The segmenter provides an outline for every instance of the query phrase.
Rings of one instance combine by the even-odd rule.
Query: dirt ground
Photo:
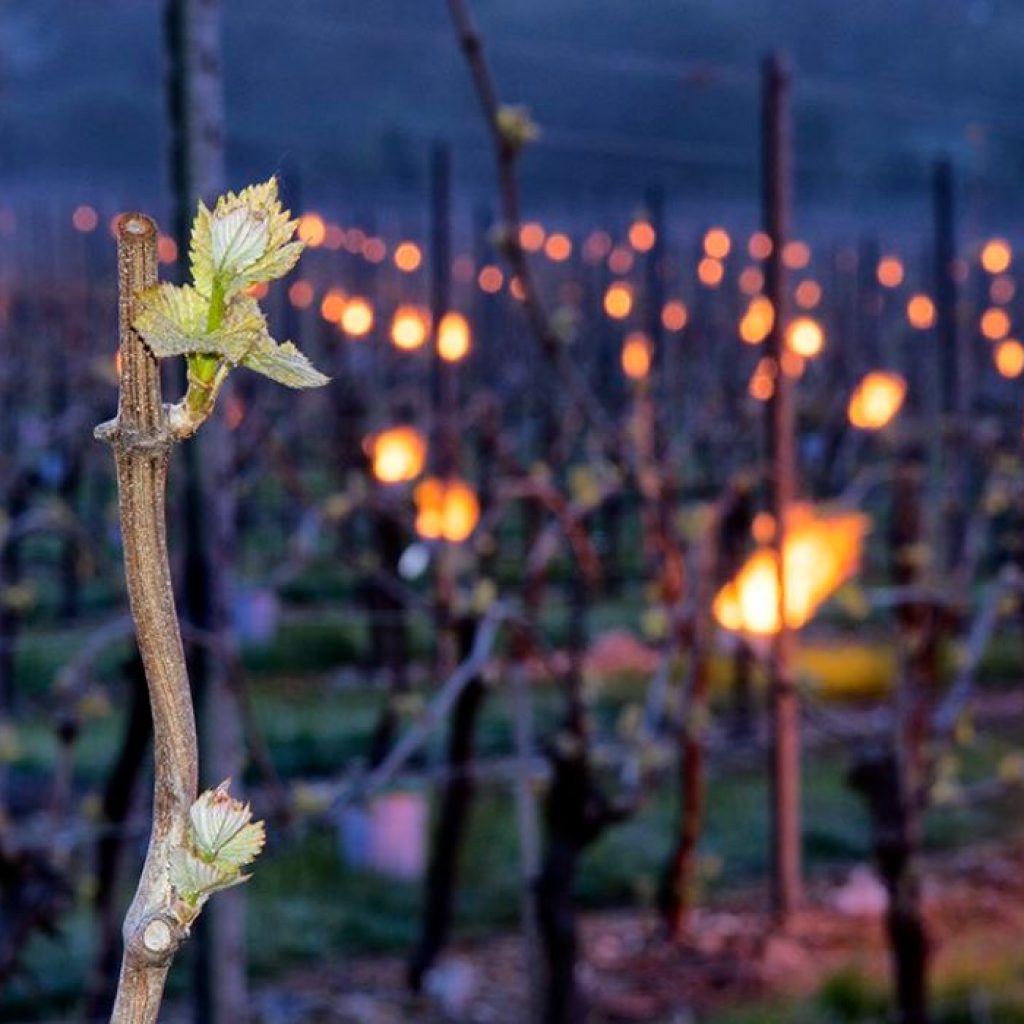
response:
[[[591,915],[583,920],[584,955],[578,973],[592,1023],[631,1022],[685,1024],[717,1009],[782,997],[809,996],[838,971],[853,967],[884,985],[888,971],[883,926],[884,896],[866,865],[837,877],[815,881],[808,895],[807,906],[783,933],[773,929],[766,915],[767,891],[751,888],[694,913],[690,940],[675,945],[665,942],[653,917],[630,913]],[[427,995],[414,999],[405,991],[402,959],[393,957],[356,958],[329,971],[322,966],[294,971],[259,992],[260,1021],[265,1024],[302,1020],[322,1024],[390,1024],[394,1022],[520,1024],[526,1019],[527,977],[520,939],[512,934],[469,946],[457,944],[431,978]],[[1011,843],[979,848],[923,863],[924,892],[937,977],[970,976],[973,970],[1019,946],[1024,935],[1024,836]]]

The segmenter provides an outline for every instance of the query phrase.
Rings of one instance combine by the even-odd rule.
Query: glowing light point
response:
[[[371,441],[371,455],[373,474],[380,482],[389,484],[407,482],[420,475],[426,460],[427,444],[422,434],[411,426],[398,426],[384,431],[376,435]]]
[[[391,340],[395,347],[404,351],[412,351],[420,348],[425,344],[429,331],[429,316],[426,311],[417,306],[405,305],[397,308],[394,314],[391,327]]]
[[[897,287],[904,281],[904,270],[902,262],[898,257],[890,255],[884,257],[879,261],[876,272],[878,282],[884,287],[892,289]]]
[[[621,354],[621,363],[625,375],[632,380],[638,381],[647,377],[650,371],[653,353],[650,340],[644,332],[638,331],[629,334],[625,340]]]
[[[729,255],[732,245],[731,239],[727,231],[720,227],[712,227],[706,232],[703,242],[704,251],[706,256],[716,260],[723,260]]]
[[[338,288],[331,288],[324,296],[321,302],[320,311],[324,320],[331,323],[340,323],[346,308],[347,300],[344,292]]]
[[[739,331],[740,337],[745,343],[753,345],[762,343],[770,333],[774,324],[774,308],[770,300],[764,296],[756,296],[751,300],[746,311],[739,324]]]
[[[789,350],[795,354],[804,358],[812,358],[818,355],[823,349],[825,340],[823,331],[819,323],[811,317],[798,317],[791,322],[786,332],[786,341]]]
[[[629,243],[636,252],[645,253],[651,250],[656,242],[656,232],[652,225],[646,220],[637,220],[630,226],[628,234]]]
[[[422,255],[419,246],[410,241],[404,241],[397,246],[393,254],[393,260],[397,268],[404,273],[410,273],[418,269],[422,262]]]
[[[872,371],[864,377],[853,392],[848,405],[848,415],[850,423],[858,429],[871,430],[881,430],[892,421],[901,409],[907,392],[907,384],[903,377],[897,373],[881,371]]]
[[[908,321],[913,328],[920,330],[927,330],[934,326],[936,319],[936,311],[933,301],[926,295],[919,293],[911,297],[907,304],[907,315]]]
[[[367,299],[360,297],[355,297],[346,304],[340,319],[340,325],[343,331],[351,337],[363,337],[373,329],[375,319],[373,306]]]
[[[1001,274],[1008,269],[1012,260],[1012,249],[1008,241],[1002,238],[993,238],[986,242],[981,251],[980,258],[981,264],[984,270],[991,274]]]
[[[870,523],[866,516],[853,512],[819,518],[808,506],[797,506],[791,513],[785,535],[783,562],[785,590],[785,621],[788,628],[797,629],[809,622],[821,604],[858,570],[863,541]],[[713,613],[717,621],[728,631],[766,637],[777,633],[780,627],[778,577],[775,555],[771,549],[762,547],[749,557],[735,577],[720,590],[713,603]]]
[[[621,282],[611,284],[605,294],[603,303],[606,314],[613,319],[622,320],[629,316],[633,306],[633,292],[629,285]]]
[[[465,316],[458,312],[450,311],[443,316],[438,327],[437,351],[439,356],[447,362],[456,362],[462,360],[470,351],[472,342],[470,326]]]
[[[721,283],[724,275],[724,265],[719,259],[709,256],[701,259],[698,265],[697,272],[698,278],[703,285],[710,288],[715,288]]]
[[[1011,328],[1011,319],[1005,310],[999,307],[989,307],[983,314],[980,321],[980,329],[983,336],[990,340],[1002,340],[1009,335]]]
[[[432,477],[424,480],[417,486],[414,495],[417,512],[415,527],[418,534],[425,539],[442,539],[455,543],[465,541],[473,532],[479,519],[480,509],[476,495],[465,481],[458,479],[443,480]]]
[[[572,243],[569,237],[562,233],[553,233],[547,239],[544,248],[545,255],[553,262],[563,262],[569,259],[572,253]]]
[[[688,310],[684,302],[674,299],[668,301],[662,309],[662,323],[665,329],[671,331],[680,331],[684,329],[688,321]]]
[[[299,219],[297,234],[299,239],[311,248],[318,248],[324,243],[327,233],[326,225],[322,217],[315,213],[305,213]]]
[[[1024,370],[1024,346],[1017,339],[1008,339],[998,344],[994,353],[994,359],[997,370],[1003,378],[1012,379],[1019,378]]]

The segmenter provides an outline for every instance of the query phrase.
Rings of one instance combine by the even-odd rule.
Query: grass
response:
[[[352,953],[360,951],[406,951],[415,934],[420,900],[419,887],[347,869],[334,834],[319,828],[274,852],[260,865],[259,882],[251,891],[255,920],[296,921],[295,928],[258,929],[251,935],[251,951],[261,973],[297,959],[305,949]],[[519,860],[512,799],[508,792],[488,786],[475,804],[463,868],[458,924],[460,935],[476,936],[514,925],[519,911]],[[588,908],[608,908],[650,900],[671,842],[676,813],[673,795],[662,789],[629,822],[607,834],[583,859],[578,889],[580,904]],[[706,896],[765,877],[769,867],[766,773],[756,768],[717,774],[710,782],[707,825],[701,851],[705,866]],[[805,849],[812,872],[864,861],[869,855],[866,820],[858,801],[844,788],[844,760],[833,751],[823,751],[808,760],[805,776]],[[929,816],[926,840],[929,849],[938,850],[962,843],[964,835],[979,839],[1000,836],[1024,809],[1024,800],[1012,796],[987,806],[939,809]],[[964,774],[980,775],[993,767],[1005,746],[991,741],[970,755]]]
[[[261,861],[249,891],[250,955],[254,976],[267,977],[294,964],[370,951],[407,952],[419,928],[420,888],[347,867],[332,829],[318,825],[273,846]],[[366,621],[341,604],[329,608],[302,606],[285,617],[272,644],[245,650],[257,719],[278,769],[286,776],[330,775],[353,758],[364,756],[383,696],[379,691],[338,687],[331,682],[339,666],[356,664],[366,655]],[[765,877],[769,868],[767,767],[728,768],[712,761],[706,827],[701,848],[704,897]],[[486,787],[474,807],[460,890],[457,934],[468,939],[515,926],[519,915],[519,869],[514,807],[508,790]],[[633,819],[607,834],[583,859],[578,888],[580,904],[587,909],[651,903],[677,819],[674,795],[665,788],[653,794]],[[869,857],[867,823],[860,804],[845,787],[846,755],[838,749],[809,753],[805,769],[805,852],[812,872],[851,864]],[[38,783],[47,780],[56,749],[48,705],[48,681],[81,643],[88,627],[73,630],[49,628],[24,633],[18,651],[19,692],[26,705],[18,720],[19,757],[13,767],[18,776]],[[0,997],[0,1015],[62,1012],[73,1000],[89,960],[90,931],[85,899],[86,884],[78,911],[64,922],[59,940],[35,939],[28,960],[38,969],[60,957],[61,970],[36,972],[46,988],[42,997],[23,981]],[[862,698],[883,692],[892,671],[892,655],[884,643],[827,640],[805,644],[801,667],[826,697]],[[878,1020],[878,995],[866,980],[844,975],[831,979],[815,999],[801,1006],[763,1007],[714,1017],[715,1024],[786,1020],[798,1024]],[[926,842],[935,851],[1005,834],[1024,810],[1024,797],[1013,794],[989,805],[937,809],[927,819]],[[84,792],[97,790],[112,759],[123,723],[123,702],[114,699],[107,712],[88,719],[76,749],[76,779]],[[990,736],[959,752],[960,772],[965,779],[989,777],[1014,743],[1008,738]],[[643,676],[628,673],[594,688],[597,714],[604,725],[613,722],[622,706],[642,695]],[[1024,1021],[1024,987],[1010,969],[992,975],[992,1021]],[[485,705],[478,742],[485,755],[510,749],[508,710],[502,694]],[[1001,681],[1019,670],[1019,644],[1010,640],[996,642],[982,672],[985,679]],[[595,609],[595,630],[636,619],[640,596],[627,593],[619,602]],[[123,647],[107,652],[95,667],[96,692],[116,693]],[[950,979],[948,1022],[968,1019],[956,1008],[970,1003],[973,971],[966,965],[961,979]],[[557,693],[540,688],[534,708],[538,735],[545,736],[559,713]],[[431,645],[428,624],[418,621],[410,628],[412,651],[425,655]],[[728,660],[715,665],[716,701],[728,698]],[[557,613],[545,625],[556,643],[567,626]],[[308,583],[310,600],[330,591],[331,580]],[[175,970],[175,985],[186,986],[190,977],[183,964]]]

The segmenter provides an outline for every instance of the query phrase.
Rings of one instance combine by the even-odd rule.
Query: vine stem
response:
[[[510,268],[521,284],[525,314],[545,357],[553,367],[572,400],[582,411],[593,428],[607,456],[618,465],[628,461],[610,418],[577,369],[547,311],[526,253],[519,239],[522,219],[518,165],[521,148],[503,132],[500,115],[502,108],[496,84],[484,51],[483,42],[465,0],[448,0],[448,9],[458,44],[465,58],[490,136],[496,165],[503,222],[503,234],[500,247]]]
[[[117,227],[118,259],[120,384],[117,418],[96,428],[96,436],[112,444],[116,464],[120,519],[129,603],[149,691],[154,730],[155,775],[152,832],[139,884],[123,923],[124,953],[111,1024],[155,1024],[171,962],[186,932],[172,912],[168,865],[171,851],[184,843],[189,809],[197,795],[198,765],[196,727],[168,559],[165,508],[168,462],[175,438],[162,401],[159,364],[132,327],[136,295],[157,282],[157,227],[149,217],[135,213],[122,216]]]

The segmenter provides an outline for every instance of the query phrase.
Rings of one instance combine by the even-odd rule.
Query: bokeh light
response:
[[[394,249],[393,260],[395,265],[401,272],[410,273],[418,269],[422,262],[422,254],[420,248],[416,243],[409,241],[403,241]]]
[[[437,350],[440,357],[449,362],[456,362],[466,358],[471,348],[471,331],[469,323],[465,316],[458,312],[449,311],[442,318],[438,326]]]
[[[613,319],[620,320],[627,318],[633,307],[633,294],[632,289],[627,283],[617,282],[609,286],[604,295],[603,304],[606,314]]]
[[[430,322],[429,313],[423,307],[412,305],[402,305],[397,308],[392,319],[390,336],[395,347],[403,351],[413,351],[422,347],[425,343],[429,334]]]
[[[371,444],[371,459],[373,473],[376,479],[383,483],[392,484],[410,481],[420,475],[425,463],[427,451],[426,440],[420,432],[411,426],[397,426],[381,432],[374,437]]]
[[[904,269],[902,261],[895,255],[887,255],[880,260],[877,267],[877,281],[886,288],[897,288],[904,281]]]
[[[789,351],[805,359],[813,358],[822,351],[825,341],[824,331],[818,321],[810,317],[802,316],[795,319],[790,323],[786,331],[786,340]]]
[[[299,239],[311,248],[317,248],[324,243],[326,236],[326,226],[324,220],[318,213],[304,213],[299,220],[297,234]]]
[[[906,311],[908,321],[913,328],[920,330],[930,329],[936,323],[936,311],[933,301],[926,295],[922,293],[917,293],[908,300]]]
[[[688,310],[686,305],[682,300],[672,299],[665,303],[662,312],[662,324],[667,331],[680,331],[684,329],[688,321]]]
[[[883,371],[872,371],[863,378],[854,390],[848,405],[848,418],[855,428],[867,430],[878,430],[889,424],[901,409],[907,390],[906,382],[900,374]]]
[[[1008,379],[1014,379],[1020,376],[1024,370],[1024,346],[1017,339],[1007,339],[997,345],[994,352],[994,359],[997,370],[1000,375]]]
[[[340,325],[343,331],[351,337],[362,337],[366,335],[372,330],[375,320],[374,308],[367,298],[360,297],[354,297],[347,303],[341,316]]]
[[[1002,238],[994,238],[987,241],[981,250],[980,259],[982,267],[990,274],[1001,274],[1008,269],[1012,260],[1012,249],[1009,242]]]
[[[632,380],[641,380],[647,377],[650,371],[652,360],[652,348],[650,339],[643,331],[631,332],[626,338],[621,353],[621,363],[625,375]]]

